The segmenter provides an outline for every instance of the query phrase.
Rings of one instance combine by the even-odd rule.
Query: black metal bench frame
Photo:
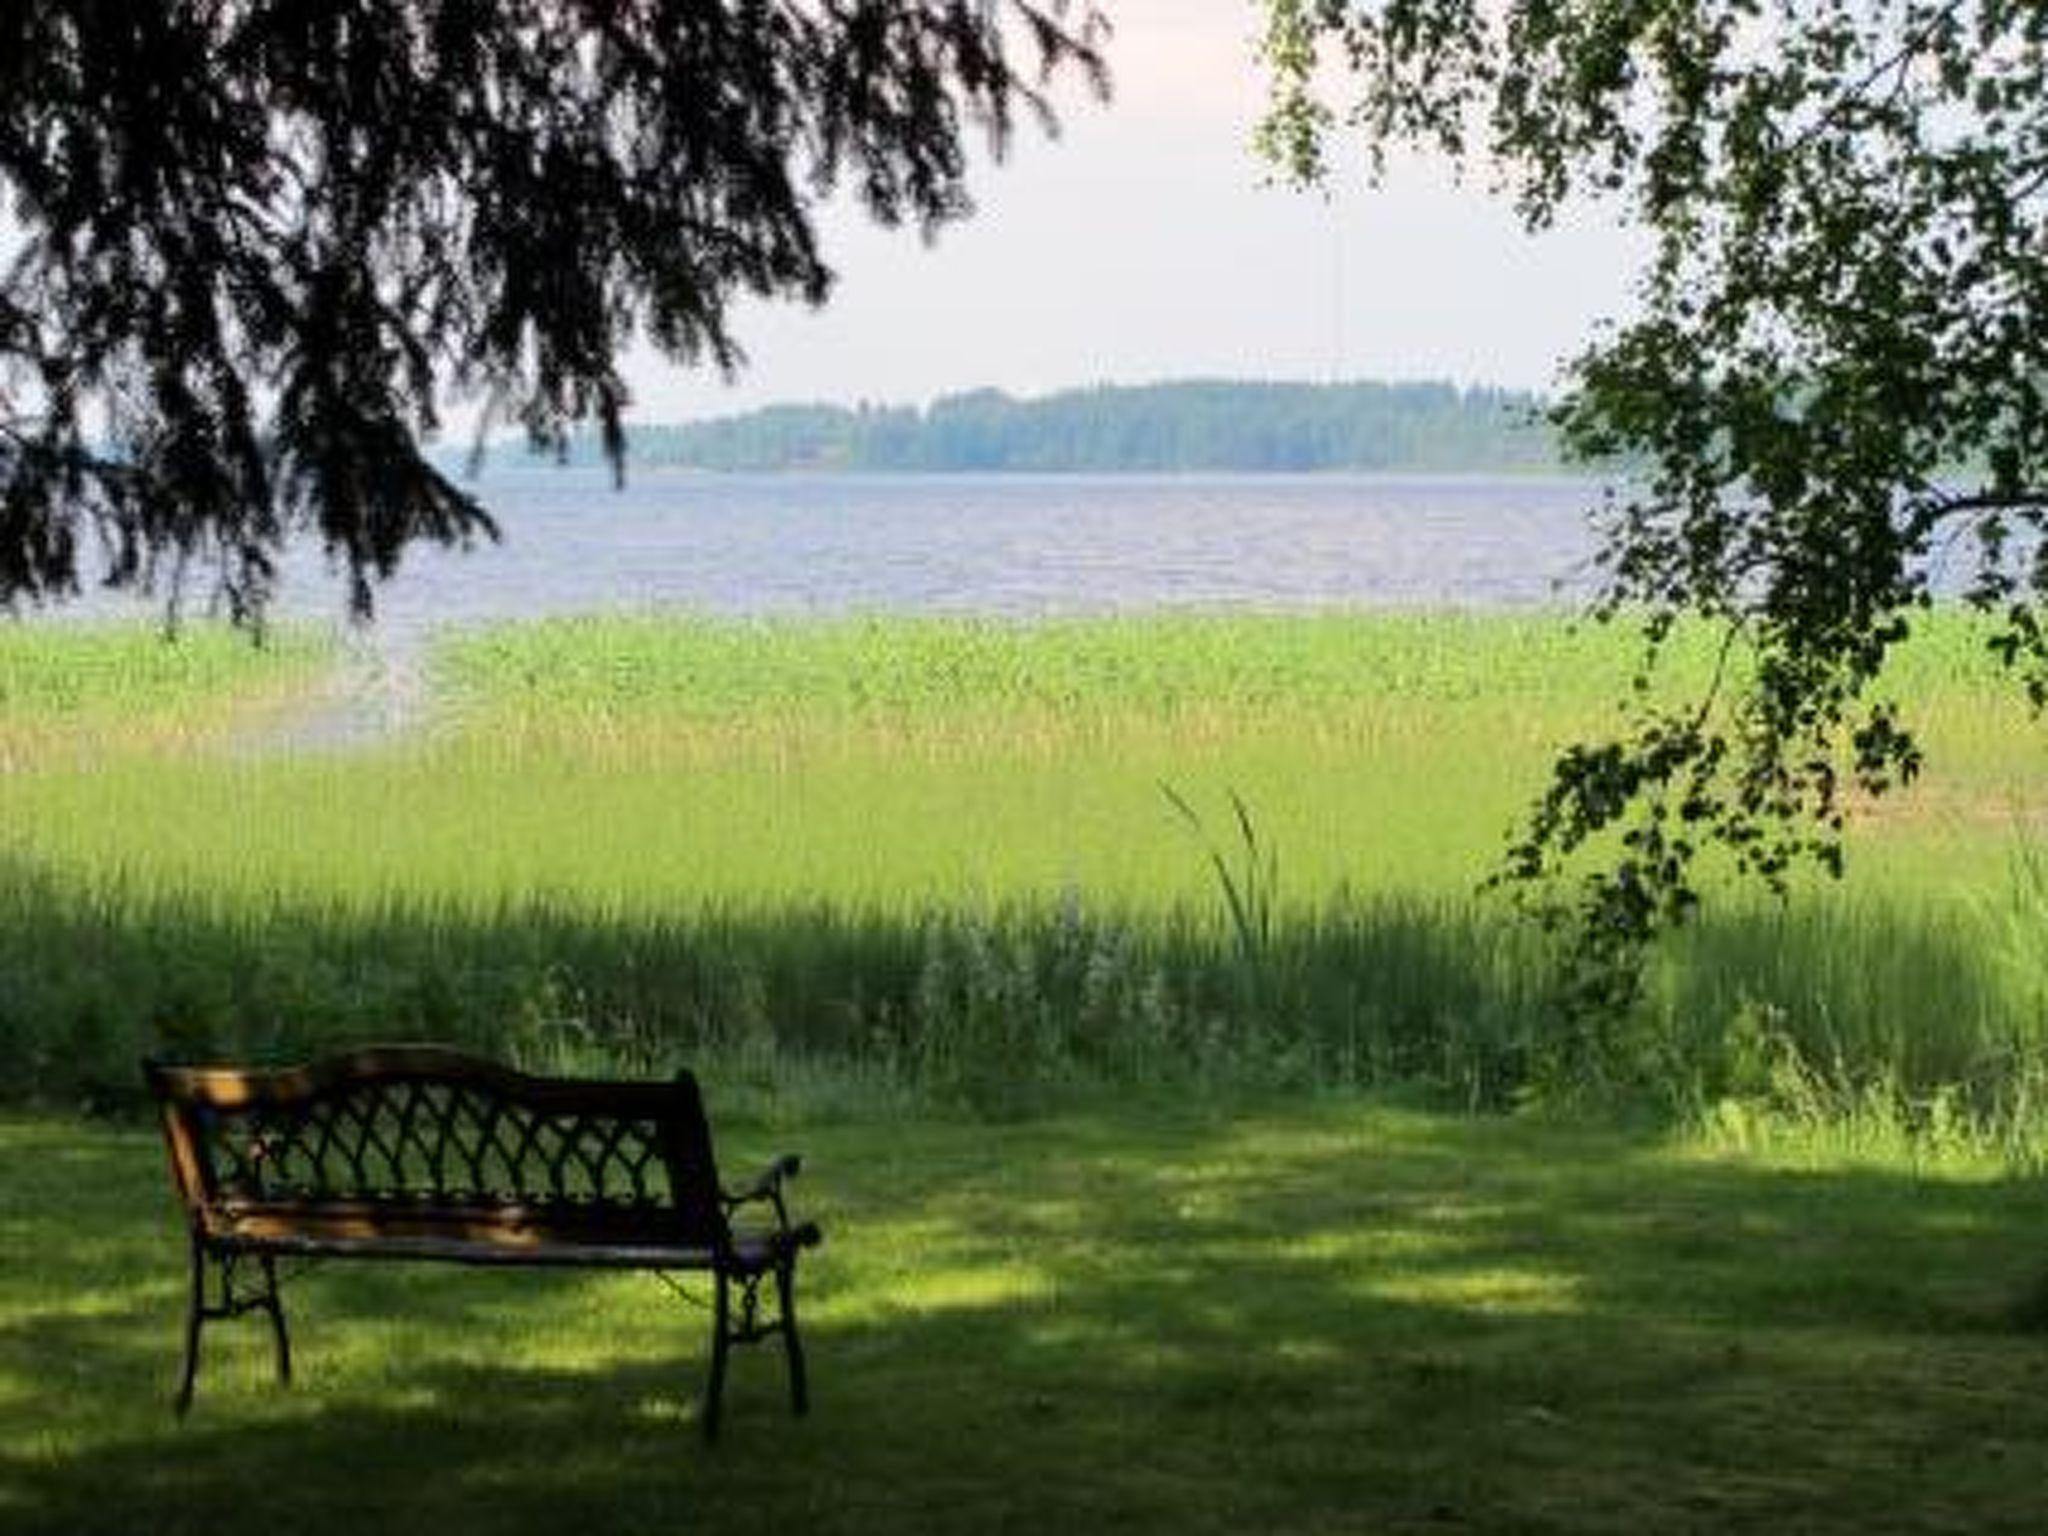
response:
[[[531,1076],[474,1056],[426,1045],[370,1048],[294,1069],[144,1065],[146,1079],[160,1107],[173,1181],[188,1218],[190,1283],[177,1414],[192,1406],[204,1324],[260,1311],[270,1319],[280,1382],[291,1381],[291,1350],[277,1268],[279,1258],[413,1259],[484,1265],[583,1267],[708,1274],[712,1283],[712,1354],[701,1419],[706,1438],[717,1438],[728,1355],[732,1345],[782,1339],[793,1411],[806,1413],[809,1390],[794,1298],[797,1255],[821,1240],[816,1224],[791,1222],[782,1189],[801,1161],[784,1155],[737,1192],[720,1186],[699,1085],[687,1071],[668,1082],[629,1082]],[[749,1226],[733,1218],[763,1208],[773,1221]],[[761,1290],[772,1280],[776,1305],[768,1316]]]

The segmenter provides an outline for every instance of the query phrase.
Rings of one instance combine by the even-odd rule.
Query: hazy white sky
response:
[[[1007,162],[976,175],[977,214],[924,246],[913,232],[874,230],[852,209],[830,211],[824,233],[840,285],[824,310],[754,305],[739,312],[737,330],[751,363],[734,384],[644,358],[632,367],[638,421],[670,420],[785,400],[924,402],[939,394],[988,385],[1026,394],[1079,385],[1193,376],[1250,378],[1425,377],[1542,388],[1597,320],[1624,305],[1632,262],[1630,240],[1596,215],[1533,240],[1480,188],[1455,189],[1439,167],[1410,165],[1376,191],[1355,171],[1329,199],[1268,185],[1248,146],[1264,85],[1252,48],[1257,0],[1105,0],[1118,28],[1110,49],[1116,96],[1099,107],[1076,84],[1060,94],[1065,131],[1056,142],[1022,131]]]

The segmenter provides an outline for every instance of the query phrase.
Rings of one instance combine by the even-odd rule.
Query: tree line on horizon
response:
[[[1438,382],[1337,384],[1192,381],[1138,386],[1097,386],[1023,399],[991,388],[943,397],[928,406],[780,404],[731,416],[629,429],[630,461],[642,467],[683,467],[726,472],[1073,472],[1555,471],[1562,463],[1534,393]],[[595,461],[600,444],[588,437],[573,444],[571,458]]]

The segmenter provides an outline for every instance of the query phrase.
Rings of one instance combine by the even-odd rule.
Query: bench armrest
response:
[[[783,1154],[763,1169],[751,1183],[741,1189],[723,1191],[720,1196],[728,1208],[761,1201],[770,1201],[777,1207],[778,1215],[782,1214],[782,1185],[787,1180],[795,1177],[801,1172],[802,1158],[797,1154]]]

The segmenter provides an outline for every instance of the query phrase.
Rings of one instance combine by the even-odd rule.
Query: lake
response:
[[[710,475],[684,472],[635,472],[619,490],[601,470],[487,466],[475,487],[506,536],[466,554],[420,549],[379,596],[379,629],[399,642],[434,624],[484,622],[599,609],[675,609],[724,614],[907,612],[1033,617],[1160,608],[1295,609],[1338,605],[1520,607],[1566,602],[1587,594],[1594,484],[1566,479],[1355,476]],[[338,615],[344,589],[309,551],[288,561],[280,611],[296,617]]]

